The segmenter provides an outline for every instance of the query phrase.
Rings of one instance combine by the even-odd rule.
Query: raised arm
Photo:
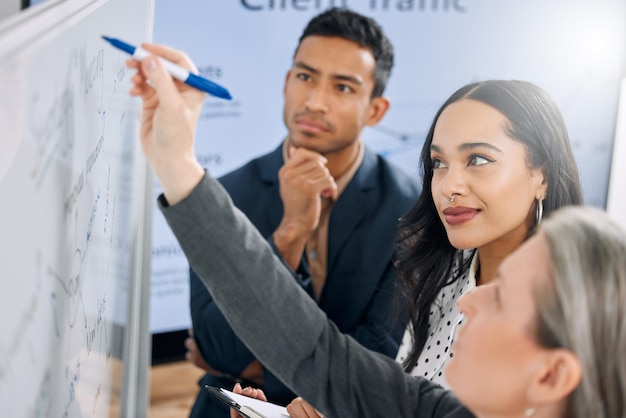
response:
[[[141,64],[142,72],[133,77],[134,86],[130,93],[142,96],[144,102],[141,135],[142,147],[151,166],[162,185],[164,193],[159,199],[160,207],[192,266],[209,289],[216,302],[235,331],[255,355],[291,388],[328,417],[378,417],[382,416],[415,417],[471,417],[452,395],[428,381],[407,376],[393,360],[365,349],[350,337],[340,333],[313,301],[292,279],[291,274],[275,255],[265,240],[243,214],[234,207],[228,195],[216,180],[207,175],[195,159],[193,148],[195,126],[203,95],[173,82],[157,61],[149,59]],[[146,45],[147,49],[191,69],[191,64],[182,53],[163,48]],[[152,85],[146,84],[145,73]]]
[[[170,207],[163,197],[159,200],[164,214],[194,269],[209,289],[219,307],[235,331],[256,357],[291,388],[324,414],[333,417],[357,416],[364,417],[397,416],[406,417],[467,416],[453,396],[431,382],[405,374],[398,363],[389,358],[367,350],[350,337],[339,332],[312,300],[293,280],[289,272],[276,257],[265,240],[249,222],[246,217],[233,206],[228,195],[214,179],[207,175],[188,197]]]

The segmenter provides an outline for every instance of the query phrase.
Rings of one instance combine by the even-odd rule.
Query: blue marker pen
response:
[[[227,89],[203,77],[193,74],[188,70],[162,58],[158,58],[171,76],[183,82],[188,85],[201,91],[206,92],[214,96],[230,100],[232,97]],[[140,61],[149,56],[154,55],[144,49],[130,45],[118,39],[103,36],[101,37],[113,46],[131,55],[133,59]]]

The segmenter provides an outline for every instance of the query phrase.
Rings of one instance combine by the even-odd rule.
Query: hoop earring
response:
[[[543,215],[543,200],[541,200],[537,199],[536,216],[536,226],[539,226],[541,223]]]
[[[531,407],[530,407],[526,409],[524,413],[525,417],[530,417],[534,416],[535,412],[535,408]]]

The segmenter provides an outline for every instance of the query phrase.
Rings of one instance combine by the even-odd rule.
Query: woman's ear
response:
[[[537,188],[535,198],[538,200],[544,200],[546,197],[548,186],[548,171],[544,167],[540,167],[533,170],[533,175],[535,178],[534,180],[536,183]]]
[[[532,380],[527,392],[528,401],[530,406],[539,407],[543,405],[555,404],[565,400],[577,388],[581,381],[582,377],[582,366],[577,356],[569,350],[565,349],[552,349],[547,352],[545,360],[543,364],[536,374],[535,378]]]

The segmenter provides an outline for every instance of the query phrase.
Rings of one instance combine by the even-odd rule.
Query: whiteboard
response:
[[[152,0],[48,1],[0,23],[0,79],[3,85],[0,100],[0,130],[2,137],[0,160],[0,263],[2,267],[2,288],[0,295],[0,396],[1,416],[22,417],[82,417],[145,416],[147,407],[147,301],[149,274],[146,254],[151,210],[149,176],[137,140],[139,104],[128,95],[130,73],[124,66],[125,57],[99,38],[106,33],[135,43],[150,37],[152,14]]]
[[[488,78],[521,79],[537,83],[552,96],[563,113],[580,171],[585,202],[598,207],[605,207],[620,83],[625,73],[626,51],[626,0],[458,0],[450,1],[356,0],[284,1],[252,0],[243,1],[155,0],[154,40],[185,50],[204,75],[227,87],[233,96],[232,102],[209,97],[204,103],[197,132],[196,153],[201,162],[215,175],[220,175],[277,146],[286,133],[282,117],[282,89],[301,31],[311,18],[330,6],[345,6],[378,20],[394,45],[395,63],[385,94],[392,102],[389,111],[377,127],[365,129],[363,139],[368,145],[416,178],[419,153],[430,124],[438,108],[453,91],[467,83]],[[189,328],[191,322],[189,311],[188,264],[161,213],[154,216],[152,267],[152,298],[151,329],[154,334]]]

